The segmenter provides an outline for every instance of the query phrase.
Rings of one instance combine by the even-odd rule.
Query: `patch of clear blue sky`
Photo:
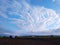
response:
[[[9,31],[14,32],[15,30],[19,30],[21,28],[18,28],[15,24],[9,23],[12,21],[4,18],[0,18],[0,20],[3,22],[0,22],[0,26]]]
[[[55,10],[58,12],[59,12],[60,5],[56,4],[58,3],[58,1],[54,2],[51,0],[25,0],[32,6],[43,6],[43,7]]]

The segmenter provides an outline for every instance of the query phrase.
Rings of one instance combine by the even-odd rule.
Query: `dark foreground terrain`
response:
[[[45,38],[31,38],[33,37],[29,38],[23,38],[25,37],[21,38],[23,37],[19,38],[0,38],[0,45],[60,45],[60,38],[56,37],[52,38],[43,37]]]

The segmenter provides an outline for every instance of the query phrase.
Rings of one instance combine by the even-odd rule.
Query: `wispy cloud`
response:
[[[7,14],[6,16],[5,13],[2,13],[0,10],[0,17],[7,18],[8,18]]]
[[[43,32],[47,32],[52,30],[48,30],[50,29],[46,27],[49,26],[53,24],[58,24],[57,22],[59,22],[60,23],[58,20],[60,19],[58,14],[57,14],[55,10],[51,9],[50,9],[43,7],[32,6],[25,2],[23,3],[24,7],[22,10],[20,15],[18,14],[20,13],[16,14],[22,17],[22,19],[16,19],[12,18],[13,21],[11,23],[15,24],[21,29],[19,30],[24,30],[28,32],[30,31],[31,32],[41,32],[42,31]],[[59,25],[56,26],[58,27],[55,27],[55,29],[59,28]],[[52,27],[52,29],[53,29],[53,28]]]

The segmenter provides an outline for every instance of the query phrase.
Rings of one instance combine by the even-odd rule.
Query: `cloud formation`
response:
[[[16,32],[15,32],[17,35],[23,34],[24,33],[24,34],[26,33],[27,35],[29,31],[29,33],[32,33],[33,34],[34,33],[34,34],[37,33],[38,34],[39,31],[41,33],[41,32],[46,32],[47,33],[47,32],[51,32],[52,30],[49,29],[57,29],[57,28],[60,28],[60,18],[59,18],[59,14],[58,13],[56,13],[56,11],[52,9],[45,8],[43,5],[42,7],[38,7],[38,6],[32,6],[30,5],[25,0],[23,0],[20,2],[17,1],[17,0],[13,0],[12,3],[10,1],[7,0],[7,1],[4,2],[4,1],[2,1],[4,3],[2,5],[0,8],[2,8],[2,10],[0,9],[0,16],[2,16],[3,18],[7,18],[8,20],[12,20],[9,23],[15,24],[18,28],[20,28],[20,30],[16,30]],[[8,16],[15,16],[16,15],[16,16],[19,16],[19,18],[12,18]],[[4,7],[3,9],[2,7]],[[9,3],[11,3],[9,4]],[[8,12],[6,13],[6,12]],[[7,14],[7,13],[9,13]],[[53,0],[54,1],[54,0]],[[5,4],[6,3],[6,4]],[[6,6],[5,5],[6,5]],[[5,7],[4,6],[5,6]]]

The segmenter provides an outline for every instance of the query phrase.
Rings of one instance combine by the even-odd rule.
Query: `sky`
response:
[[[34,35],[40,35],[38,36],[43,35],[60,35],[60,0],[7,0],[3,1],[5,0],[0,0],[0,35],[4,34],[5,36],[5,34],[8,35],[15,35],[19,36]]]

